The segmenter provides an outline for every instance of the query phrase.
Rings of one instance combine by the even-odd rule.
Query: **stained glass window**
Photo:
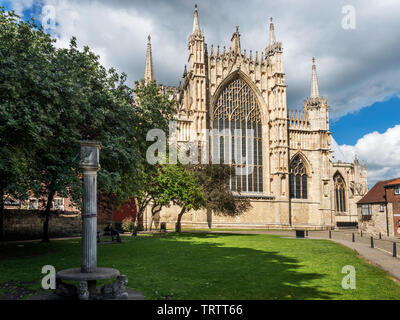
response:
[[[228,84],[220,94],[214,107],[213,122],[213,128],[218,130],[220,138],[219,145],[221,163],[222,162],[231,164],[232,173],[230,184],[232,190],[242,192],[263,192],[262,131],[260,111],[257,101],[251,89],[241,78],[237,77]],[[239,167],[241,174],[237,174]],[[241,158],[245,161],[236,161]],[[231,143],[228,139],[232,139]]]
[[[307,184],[307,173],[306,169],[302,160],[299,156],[296,156],[292,162],[291,161],[289,180],[290,193],[290,198],[303,199],[307,199],[308,195]]]
[[[345,196],[346,194],[345,189],[345,185],[343,177],[337,172],[334,176],[334,182],[335,198],[335,202],[336,212],[346,212],[346,201]]]

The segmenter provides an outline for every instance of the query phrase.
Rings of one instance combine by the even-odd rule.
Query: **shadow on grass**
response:
[[[269,251],[268,241],[278,241],[280,239],[263,237],[256,239],[257,235],[184,233],[180,234],[169,233],[133,237],[124,237],[124,243],[116,245],[98,245],[98,266],[116,268],[129,277],[128,287],[137,290],[145,295],[147,299],[209,299],[213,300],[232,299],[332,299],[337,295],[315,285],[316,281],[327,276],[319,273],[307,273],[302,269],[301,261],[284,255],[277,251],[278,244],[274,243]],[[5,271],[0,275],[0,282],[13,280],[30,281],[36,283],[39,290],[42,277],[41,267],[50,263],[58,270],[80,266],[81,241],[77,240],[53,241],[49,244],[31,243],[21,246],[11,244],[0,247],[0,269]]]
[[[325,275],[317,273],[307,273],[299,271],[301,264],[297,259],[285,256],[276,251],[261,250],[244,247],[240,238],[252,239],[255,235],[186,233],[164,235],[157,234],[127,241],[127,245],[116,251],[103,247],[101,251],[104,263],[110,259],[120,260],[121,255],[131,256],[132,260],[127,259],[125,263],[118,264],[120,270],[128,276],[132,287],[142,292],[149,298],[186,299],[334,299],[335,293],[325,291],[322,287],[316,287],[314,279],[322,279]],[[133,258],[137,253],[138,259]]]

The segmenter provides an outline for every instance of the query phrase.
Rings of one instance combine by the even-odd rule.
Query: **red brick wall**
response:
[[[393,209],[394,231],[395,235],[398,236],[400,235],[400,232],[398,232],[400,229],[399,225],[400,217],[396,217],[395,215],[400,215],[400,195],[395,195],[394,192],[394,186],[391,186],[386,188],[385,187],[386,191],[387,202],[391,204]]]
[[[79,208],[75,207],[69,198],[64,198],[64,212],[68,212],[73,213],[80,212]],[[24,210],[28,209],[28,206],[29,200],[21,200],[19,206],[11,206],[5,205],[5,209],[24,209]],[[47,199],[45,198],[42,198],[38,199],[38,210],[44,210],[46,206],[46,203]],[[56,194],[54,198],[63,198]],[[15,201],[15,198],[11,200]],[[54,211],[53,208],[52,211]],[[33,198],[35,197],[30,197]]]
[[[395,195],[394,192],[394,185],[393,187],[391,186],[392,187],[387,187],[386,190],[387,201],[392,203],[393,205],[393,213],[396,214],[400,214],[400,195]]]
[[[133,220],[136,218],[137,210],[135,200],[133,197],[131,200],[124,203],[117,209],[113,211],[113,220],[116,222],[121,222],[126,218],[132,218]]]

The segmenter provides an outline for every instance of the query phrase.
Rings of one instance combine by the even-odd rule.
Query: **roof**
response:
[[[387,180],[385,181],[381,181],[377,182],[374,186],[361,200],[356,203],[359,204],[367,204],[380,203],[384,203],[386,202],[385,193],[385,187],[389,185],[399,184],[400,178],[396,178],[396,179]]]
[[[385,185],[385,187],[387,187],[396,185],[400,185],[400,178],[396,179]]]

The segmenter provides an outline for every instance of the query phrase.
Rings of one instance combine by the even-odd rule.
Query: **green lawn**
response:
[[[98,265],[104,267],[115,267],[128,276],[129,282],[128,287],[139,291],[145,295],[147,299],[344,299],[400,299],[400,286],[396,283],[384,272],[361,259],[351,250],[326,240],[313,240],[287,239],[272,235],[194,234],[175,234],[142,235],[135,238],[126,237],[123,244],[105,244],[99,245]],[[57,270],[80,266],[80,240],[62,240],[49,243],[31,243],[20,245],[8,245],[0,247],[0,284],[11,281],[27,282],[26,286],[40,290],[41,275],[41,267],[47,264],[54,265]],[[355,267],[357,274],[356,290],[344,290],[341,286],[342,279],[345,275],[340,272],[345,265],[351,265]]]

